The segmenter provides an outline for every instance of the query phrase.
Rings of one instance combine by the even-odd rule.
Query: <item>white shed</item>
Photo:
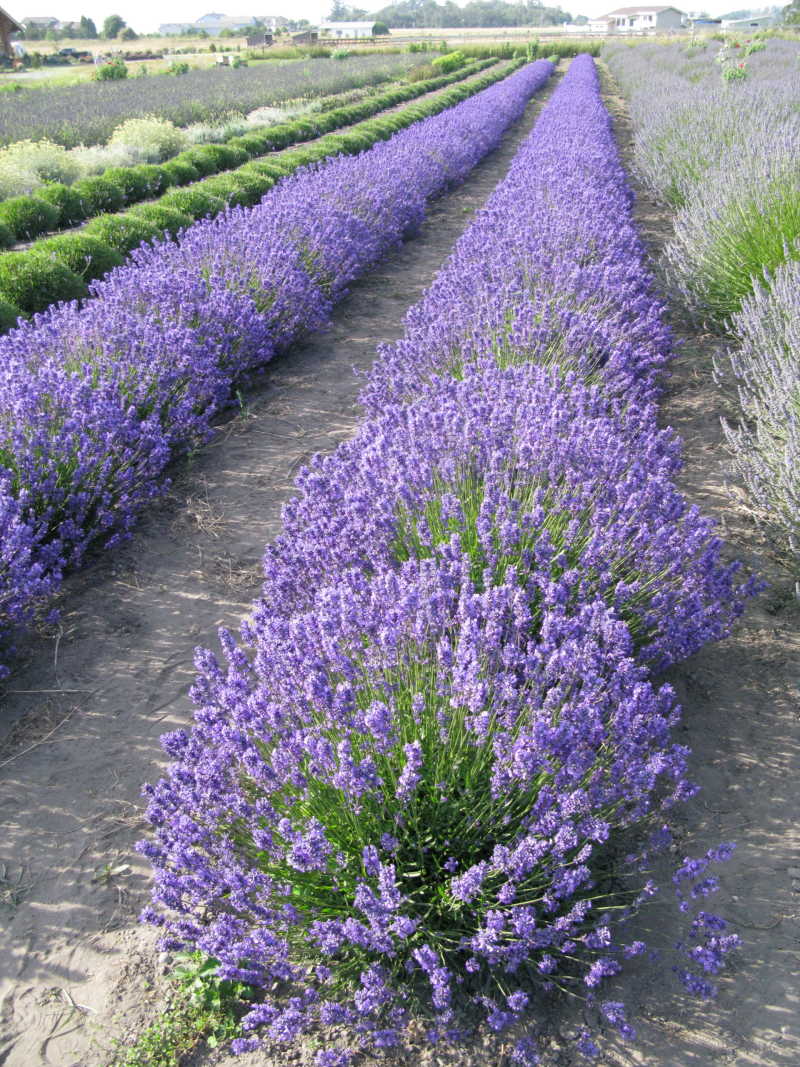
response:
[[[775,25],[776,20],[774,15],[767,14],[741,19],[722,19],[722,28],[730,31],[746,33],[751,30],[758,30],[769,29]]]
[[[363,21],[339,22],[321,21],[320,26],[320,32],[335,38],[353,40],[351,39],[371,38],[374,21],[367,22]]]

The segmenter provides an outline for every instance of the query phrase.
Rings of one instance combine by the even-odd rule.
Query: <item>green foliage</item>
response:
[[[4,223],[0,221],[0,249],[8,248],[17,242],[12,230]]]
[[[147,197],[150,192],[150,187],[146,175],[142,174],[138,167],[117,167],[107,169],[103,174],[103,178],[115,185],[122,191],[125,203],[134,203]]]
[[[406,74],[406,79],[409,84],[413,84],[430,80],[436,77],[437,72],[435,67],[431,63],[426,63],[413,68]]]
[[[56,207],[59,213],[58,222],[58,227],[65,228],[76,224],[82,221],[87,217],[84,207],[84,203],[79,193],[72,188],[60,183],[53,183],[42,186],[37,190],[36,195],[39,199],[44,200]]]
[[[169,191],[157,201],[159,205],[174,208],[196,219],[211,215],[215,215],[224,209],[224,201],[207,193],[203,192],[196,186],[180,189],[174,189]]]
[[[0,256],[0,299],[14,305],[28,314],[42,311],[55,302],[83,298],[87,293],[86,284],[77,274],[45,253],[34,250],[17,252],[7,252]]]
[[[0,202],[0,223],[4,224],[13,234],[16,240],[30,240],[58,226],[60,212],[56,206],[36,196],[19,196]]]
[[[727,83],[746,80],[748,73],[747,66],[743,63],[735,65],[729,65],[724,67],[722,71],[722,79]]]
[[[241,1033],[239,1022],[254,994],[253,989],[243,983],[220,979],[216,973],[219,961],[196,953],[185,953],[178,956],[178,963],[171,977],[177,984],[177,992],[169,1006],[130,1048],[120,1048],[111,1067],[180,1067],[184,1057],[203,1043],[211,1049],[230,1042]]]
[[[243,198],[242,203],[257,204],[273,185],[274,181],[269,177],[252,172],[248,172],[241,168],[231,174],[240,191],[240,198],[247,197],[246,202]]]
[[[147,182],[147,191],[146,196],[151,197],[159,196],[174,184],[178,184],[173,177],[173,173],[169,168],[169,164],[141,164],[133,168]]]
[[[225,202],[225,204],[233,206],[240,206],[252,203],[245,188],[237,182],[233,174],[218,174],[202,181],[198,187],[202,191]]]
[[[244,151],[250,159],[251,158],[262,154],[267,150],[268,146],[266,138],[261,134],[255,133],[237,136],[226,142],[228,147]]]
[[[122,209],[125,203],[125,196],[123,190],[117,185],[99,176],[79,180],[73,184],[72,189],[80,196],[83,203],[86,217],[106,212],[113,212]]]
[[[218,172],[221,168],[220,164],[221,158],[215,149],[221,147],[216,145],[200,145],[183,152],[178,158],[191,164],[201,177],[207,177]]]
[[[190,67],[188,63],[184,61],[173,61],[166,72],[168,75],[179,76],[189,73]]]
[[[120,59],[115,59],[96,68],[94,75],[94,80],[99,81],[113,81],[126,79],[128,76],[128,70],[124,61]]]
[[[121,31],[125,28],[126,24],[125,20],[115,13],[106,17],[103,23],[102,32],[102,36],[107,39],[111,39],[116,38]]]
[[[164,233],[174,236],[180,231],[189,227],[194,221],[192,217],[184,212],[165,206],[161,203],[149,204],[137,204],[131,208],[129,213],[142,218],[156,226]]]
[[[61,234],[36,243],[35,250],[44,252],[87,281],[103,276],[115,267],[123,263],[123,256],[97,236],[93,236],[88,232]]]
[[[86,233],[96,237],[121,253],[128,253],[145,241],[151,241],[162,236],[160,229],[153,223],[144,218],[126,212],[122,214],[104,214],[92,219],[85,228]]]
[[[687,283],[696,301],[712,323],[721,328],[741,307],[742,301],[752,293],[755,285],[789,259],[800,259],[800,184],[796,177],[785,176],[731,199],[725,209],[716,212],[713,226],[704,229],[690,244],[692,276]],[[691,214],[687,211],[686,227],[691,223]]]
[[[0,299],[0,333],[4,333],[15,326],[22,313],[20,309],[6,300]]]
[[[431,65],[436,73],[444,74],[453,72],[466,64],[467,60],[463,52],[459,51],[455,51],[450,53],[440,56],[433,60]]]
[[[109,145],[132,145],[146,152],[148,160],[162,162],[172,157],[187,146],[187,137],[184,131],[178,128],[169,120],[152,115],[143,117],[136,117],[128,119],[116,127],[109,141]]]
[[[174,185],[184,185],[198,180],[202,175],[198,169],[189,159],[185,158],[186,154],[182,153],[181,155],[161,165],[161,169]]]

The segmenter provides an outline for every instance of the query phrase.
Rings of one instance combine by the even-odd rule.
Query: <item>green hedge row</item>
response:
[[[101,213],[78,232],[51,236],[22,251],[11,251],[0,254],[0,333],[15,323],[18,315],[39,312],[55,302],[87,296],[89,281],[98,278],[123,261],[124,256],[143,242],[175,234],[198,219],[221,212],[229,205],[251,206],[257,203],[276,181],[305,165],[316,163],[337,154],[355,154],[392,135],[407,126],[453,106],[517,70],[525,61],[519,60],[499,70],[490,71],[466,85],[461,83],[388,115],[371,118],[341,132],[329,134],[311,144],[293,148],[249,161],[225,173],[216,173],[183,188],[169,188],[158,200],[133,206],[127,213]]]
[[[233,169],[250,160],[295,143],[313,139],[340,127],[359,122],[379,112],[445,86],[483,69],[497,60],[490,60],[410,86],[399,86],[355,103],[272,127],[262,127],[222,144],[198,145],[184,151],[165,163],[110,168],[101,175],[80,180],[68,187],[59,183],[47,184],[32,194],[0,201],[0,248],[7,248],[20,241],[30,241],[47,232],[69,228],[97,215],[118,212],[127,206],[160,196],[167,188],[185,186],[205,177]]]

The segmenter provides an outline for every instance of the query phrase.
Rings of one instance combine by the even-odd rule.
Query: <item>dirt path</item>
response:
[[[720,872],[723,887],[710,908],[731,918],[743,944],[729,972],[720,978],[718,1000],[704,1005],[639,974],[619,984],[620,993],[639,1009],[639,1040],[634,1048],[620,1048],[609,1063],[705,1067],[718,1063],[770,1067],[800,1064],[800,607],[794,599],[790,580],[775,564],[765,540],[732,501],[725,484],[730,476],[719,419],[726,400],[712,378],[712,356],[722,348],[718,338],[695,331],[677,302],[669,311],[681,347],[662,406],[662,424],[674,427],[684,440],[686,466],[681,484],[690,500],[718,520],[730,554],[765,577],[770,588],[754,602],[730,639],[702,650],[670,676],[684,707],[683,741],[693,750],[692,774],[703,789],[684,810],[680,855],[698,855],[719,841],[736,840],[738,850]],[[670,214],[637,187],[637,221],[657,269],[663,261],[663,246],[672,233]],[[629,173],[634,179],[630,124],[624,105],[607,80],[608,102]],[[663,908],[649,920],[666,945],[681,936],[674,908]]]
[[[192,650],[198,645],[215,646],[218,625],[235,627],[259,589],[262,547],[278,532],[281,506],[290,494],[294,473],[316,451],[328,452],[354,431],[358,383],[351,368],[368,368],[378,343],[401,335],[405,310],[419,299],[475,211],[495,188],[546,96],[538,95],[501,145],[459,189],[432,206],[420,236],[377,266],[337,310],[332,327],[269,366],[259,387],[248,394],[245,411],[231,416],[212,445],[174,468],[175,483],[169,499],[141,523],[131,543],[66,582],[61,600],[61,623],[56,632],[31,642],[4,693],[0,738],[0,1002],[0,1063],[7,1067],[85,1067],[107,1063],[105,1052],[114,1034],[129,1035],[153,1016],[160,985],[153,934],[135,921],[148,896],[148,867],[130,849],[142,832],[140,787],[160,774],[159,734],[191,721]]]

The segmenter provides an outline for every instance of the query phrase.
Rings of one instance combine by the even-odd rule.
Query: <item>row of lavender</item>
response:
[[[693,792],[686,779],[686,751],[670,737],[679,715],[672,692],[651,675],[727,632],[748,591],[721,557],[712,526],[682,499],[672,482],[680,463],[675,436],[657,428],[653,401],[670,342],[630,217],[631,200],[590,57],[576,58],[505,178],[461,240],[423,301],[409,312],[405,338],[384,348],[362,396],[368,413],[355,437],[302,472],[278,541],[266,551],[264,591],[237,639],[221,633],[226,663],[199,651],[195,725],[163,738],[173,762],[166,778],[147,790],[154,837],[140,846],[155,867],[154,905],[144,917],[162,927],[167,948],[191,947],[218,961],[220,976],[258,986],[263,997],[245,1019],[239,1051],[321,1030],[320,1065],[338,1067],[360,1050],[397,1044],[417,1011],[427,1017],[430,1040],[459,1039],[475,1007],[492,1031],[542,1016],[547,992],[566,988],[585,1000],[643,946],[617,924],[655,891],[640,872],[646,853],[664,842],[670,807]],[[693,922],[681,974],[702,995],[734,940],[719,919],[701,910]],[[706,867],[726,849],[682,865],[675,882],[696,902],[714,888]],[[630,1036],[621,1002],[596,1001],[601,1018]],[[531,1032],[514,1046],[519,1062],[538,1062]],[[330,1025],[349,1029],[349,1046],[331,1040]],[[578,1048],[592,1055],[593,1037],[581,1031]]]
[[[177,240],[142,247],[129,262],[95,284],[90,301],[58,305],[0,339],[0,635],[29,620],[33,611],[58,587],[65,569],[78,565],[93,542],[111,546],[129,531],[145,503],[165,489],[164,467],[177,452],[207,435],[212,415],[230,400],[236,382],[307,331],[323,326],[350,283],[422,223],[427,201],[461,179],[491,150],[553,71],[552,63],[540,60],[454,108],[415,125],[356,157],[340,157],[279,183],[253,210],[235,209],[191,227]]]
[[[717,364],[717,380],[730,391],[736,419],[724,429],[754,515],[774,529],[779,555],[786,556],[797,578],[800,558],[800,363],[798,341],[800,277],[800,115],[797,108],[796,78],[800,47],[797,42],[772,39],[746,60],[747,79],[727,84],[719,78],[719,54],[679,45],[612,46],[608,50],[610,66],[630,101],[635,135],[635,159],[642,178],[657,195],[676,207],[674,234],[666,249],[669,275],[691,308],[706,322],[733,335],[731,349]]]

